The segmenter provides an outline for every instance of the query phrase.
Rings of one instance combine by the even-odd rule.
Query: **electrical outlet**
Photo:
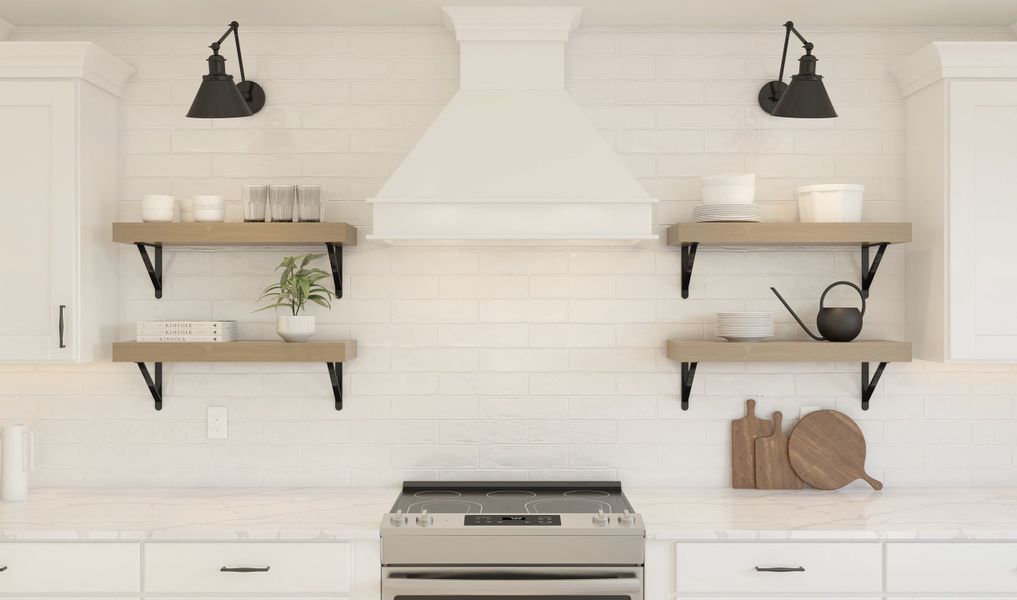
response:
[[[819,407],[811,406],[804,406],[800,408],[800,414],[799,418],[802,418],[811,413],[816,411],[823,410]]]
[[[224,440],[228,438],[228,418],[227,407],[223,406],[210,406],[207,410],[207,439],[222,439]]]

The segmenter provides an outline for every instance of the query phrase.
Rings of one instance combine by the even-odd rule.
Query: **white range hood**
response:
[[[615,244],[657,239],[651,229],[654,198],[650,198],[564,88],[565,41],[580,19],[581,7],[444,7],[445,20],[460,42],[460,75],[461,87],[371,202],[373,211],[373,233],[367,238],[395,243],[544,243]]]

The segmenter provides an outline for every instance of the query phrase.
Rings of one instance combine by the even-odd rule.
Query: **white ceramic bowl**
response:
[[[708,205],[723,204],[750,204],[754,202],[755,194],[755,185],[729,184],[731,185],[715,185],[702,188],[702,199],[703,203]]]
[[[221,210],[201,209],[195,208],[193,212],[193,217],[195,222],[224,222],[225,218],[225,210]]]
[[[728,174],[723,174],[706,176],[702,177],[702,188],[723,185],[742,185],[755,186],[755,173],[739,174],[730,173]]]
[[[860,222],[862,218],[865,185],[843,184],[822,184],[798,187],[796,191],[800,220],[802,222]]]
[[[219,195],[195,195],[193,198],[193,206],[195,210],[224,210],[225,204],[223,196]]]

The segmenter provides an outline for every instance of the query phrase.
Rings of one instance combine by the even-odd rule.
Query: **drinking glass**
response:
[[[318,185],[298,185],[297,190],[298,220],[301,222],[321,222],[321,187]]]
[[[244,222],[262,222],[266,221],[266,207],[268,196],[268,186],[264,185],[244,185],[242,189],[242,194],[244,217]]]
[[[268,191],[268,199],[271,211],[271,222],[292,222],[294,215],[294,208],[296,192],[296,186],[292,185],[270,185]]]

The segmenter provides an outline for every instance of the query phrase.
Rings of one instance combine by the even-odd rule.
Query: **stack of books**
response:
[[[137,342],[225,342],[236,341],[236,321],[147,321],[137,323]]]

